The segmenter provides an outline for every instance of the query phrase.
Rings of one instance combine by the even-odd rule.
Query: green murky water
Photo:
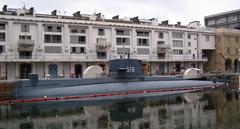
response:
[[[37,103],[1,106],[0,111],[0,129],[239,129],[240,127],[240,108],[239,110],[240,103],[238,99],[238,92],[231,90],[226,90],[223,89],[215,91],[210,91],[203,93],[195,93],[178,96],[171,96],[151,98],[144,98],[132,100],[111,101],[97,102],[66,102],[44,103]]]

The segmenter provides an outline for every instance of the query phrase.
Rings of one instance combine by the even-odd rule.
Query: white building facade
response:
[[[137,19],[126,20],[122,20],[115,17],[114,19],[102,19],[100,14],[94,15],[81,15],[79,12],[74,14],[74,16],[64,16],[56,15],[56,11],[51,15],[35,14],[34,9],[24,10],[12,10],[5,8],[0,15],[0,79],[12,79],[27,78],[28,73],[38,73],[40,78],[53,77],[63,77],[70,78],[81,77],[84,70],[91,65],[97,65],[102,66],[104,70],[108,71],[108,60],[113,59],[120,58],[120,55],[130,54],[130,58],[136,58],[142,61],[145,68],[145,74],[154,75],[176,73],[180,73],[190,67],[196,67],[202,69],[207,60],[205,53],[215,50],[215,34],[214,30],[203,28],[196,24],[197,22],[190,23],[188,26],[161,24],[156,23],[157,21],[152,19],[148,22],[134,21]],[[127,59],[127,56],[122,57]]]

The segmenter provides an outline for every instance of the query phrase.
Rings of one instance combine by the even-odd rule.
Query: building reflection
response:
[[[143,100],[135,100],[119,102],[90,103],[86,104],[79,102],[46,103],[42,104],[14,105],[9,110],[7,116],[2,106],[1,111],[0,129],[217,129],[234,129],[239,128],[240,117],[239,110],[239,103],[238,96],[233,92],[228,92],[216,91],[205,95],[201,100],[189,103],[185,101],[180,97],[174,97],[158,98]]]

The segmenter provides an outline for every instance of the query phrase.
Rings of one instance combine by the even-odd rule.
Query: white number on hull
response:
[[[135,72],[135,67],[127,67],[127,71],[128,73],[131,72]]]

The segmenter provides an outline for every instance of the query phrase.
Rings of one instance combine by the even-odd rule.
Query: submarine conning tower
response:
[[[113,59],[115,60],[110,60],[109,65],[109,74],[112,78],[123,79],[139,78],[144,77],[143,70],[141,65],[141,61],[136,59]]]

